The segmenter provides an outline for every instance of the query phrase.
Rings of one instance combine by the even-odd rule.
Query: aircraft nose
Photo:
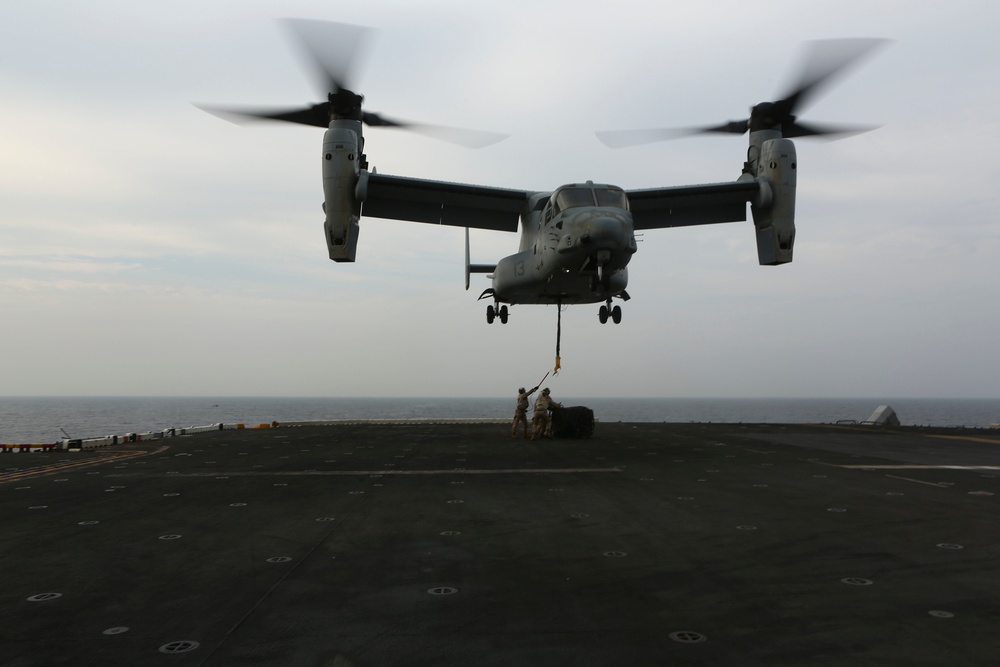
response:
[[[596,245],[618,244],[624,232],[625,225],[622,221],[609,217],[596,217],[587,221],[581,235],[581,239],[584,243]]]

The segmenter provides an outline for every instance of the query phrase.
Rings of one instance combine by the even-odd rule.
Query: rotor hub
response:
[[[792,127],[797,117],[790,113],[789,105],[781,102],[763,102],[752,107],[748,127],[751,132],[761,130],[780,130],[784,127]]]
[[[354,120],[359,121],[363,120],[362,107],[364,96],[344,88],[339,88],[337,91],[328,93],[328,100],[330,107],[330,111],[331,119],[346,120]]]

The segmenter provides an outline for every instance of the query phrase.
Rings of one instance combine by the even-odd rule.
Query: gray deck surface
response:
[[[77,453],[4,455],[0,462],[0,573],[0,665],[357,665],[993,665],[1000,657],[1000,448],[986,431],[968,431],[948,440],[905,429],[885,431],[833,427],[601,423],[592,440],[511,441],[505,424],[336,425],[217,432]]]

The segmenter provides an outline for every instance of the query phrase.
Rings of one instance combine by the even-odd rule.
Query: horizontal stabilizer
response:
[[[492,273],[496,268],[497,264],[470,264],[469,269],[470,273]]]

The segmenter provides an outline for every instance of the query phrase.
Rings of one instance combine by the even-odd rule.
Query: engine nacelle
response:
[[[323,146],[323,184],[325,200],[323,208],[326,216],[324,228],[330,259],[340,262],[355,262],[361,212],[361,201],[357,194],[363,156],[363,140],[361,122],[351,120],[333,120],[325,134]]]
[[[759,149],[751,136],[750,166],[756,157],[756,179],[761,185],[761,196],[750,206],[756,230],[759,265],[777,265],[792,262],[795,231],[794,221],[797,161],[794,143],[790,139],[765,137],[772,132],[762,131],[753,134],[762,135]]]

